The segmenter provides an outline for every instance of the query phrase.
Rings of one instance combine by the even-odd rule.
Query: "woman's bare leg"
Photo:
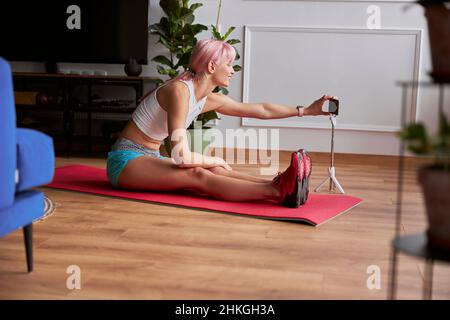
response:
[[[218,167],[209,168],[207,169],[215,174],[216,174],[230,177],[243,180],[260,183],[269,183],[273,180],[271,179],[263,178],[254,176],[247,174],[238,172],[233,170],[231,171],[227,170],[223,167],[217,166]]]
[[[208,170],[200,167],[196,168],[181,169],[176,166],[171,159],[156,159],[151,157],[143,156],[130,161],[124,169],[119,177],[119,187],[127,189],[156,190],[158,191],[181,190],[185,189],[196,190],[215,198],[228,201],[274,200],[279,198],[279,191],[269,182],[265,183],[248,181],[215,174]]]
[[[270,200],[276,200],[279,196],[279,191],[269,183],[253,182],[215,174],[213,174],[207,170],[202,169],[203,173],[199,173],[203,176],[204,182],[198,190],[211,196],[220,199],[228,201],[240,201],[263,200],[265,199]]]

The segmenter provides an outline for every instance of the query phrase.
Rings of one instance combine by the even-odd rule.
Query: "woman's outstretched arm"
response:
[[[214,110],[222,114],[227,115],[263,119],[277,119],[298,116],[298,109],[294,106],[289,106],[272,103],[244,103],[236,101],[222,94],[213,94],[208,97],[207,104],[204,109],[203,112]],[[325,95],[320,98],[312,102],[309,106],[304,108],[303,112],[303,116],[328,115],[330,114],[322,111],[322,107],[325,102],[334,97],[327,95]]]
[[[267,118],[265,119],[270,119],[285,118],[289,117],[298,116],[298,111],[296,107],[292,107],[269,103],[265,103],[267,104],[263,104]],[[322,107],[324,103],[332,98],[332,96],[325,95],[311,103],[308,107],[304,107],[303,116],[329,115],[329,112],[322,112]]]

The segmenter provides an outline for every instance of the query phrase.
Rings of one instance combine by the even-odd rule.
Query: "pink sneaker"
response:
[[[296,208],[300,206],[300,192],[299,165],[300,163],[297,152],[293,152],[291,155],[291,160],[290,165],[283,173],[279,172],[277,176],[273,179],[272,184],[274,186],[280,191],[280,196],[279,203],[287,207]]]

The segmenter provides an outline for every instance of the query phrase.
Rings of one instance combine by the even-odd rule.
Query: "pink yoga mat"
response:
[[[213,199],[205,196],[184,192],[131,191],[114,189],[107,180],[106,173],[104,169],[81,165],[70,165],[55,169],[54,180],[47,187],[115,197],[136,200],[168,204],[201,209],[260,217],[269,219],[301,221],[312,225],[317,226],[351,209],[363,201],[352,196],[340,195],[315,194],[311,192],[307,203],[299,208],[287,208],[270,201],[248,202],[232,202]]]

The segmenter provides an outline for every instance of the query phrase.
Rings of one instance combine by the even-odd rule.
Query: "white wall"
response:
[[[280,1],[224,0],[222,4],[221,23],[223,27],[236,26],[234,37],[242,39],[244,43],[239,48],[245,61],[244,72],[237,73],[232,81],[230,96],[241,101],[268,101],[291,105],[306,104],[325,93],[339,96],[342,103],[341,114],[338,119],[335,146],[337,152],[373,154],[398,154],[398,140],[393,131],[400,125],[401,89],[394,82],[400,80],[428,80],[427,72],[431,69],[426,21],[421,6],[414,5],[405,11],[408,1]],[[329,151],[329,119],[290,119],[272,121],[244,120],[244,128],[280,126],[280,150],[292,150],[302,146],[314,151]],[[436,90],[419,90],[416,111],[417,120],[436,121]],[[218,1],[205,1],[205,6],[198,10],[197,20],[206,25],[215,24]],[[367,23],[369,16],[367,10],[370,5],[376,5],[380,8],[381,30],[368,30]],[[238,128],[242,126],[241,119],[223,116],[218,128]],[[414,92],[408,92],[409,101],[414,100]],[[341,54],[333,60],[332,50]],[[329,49],[320,41],[329,41]],[[406,33],[420,33],[417,38]],[[251,39],[244,38],[247,26],[247,36],[251,34]],[[314,31],[322,31],[328,29],[325,33],[319,32],[314,35]],[[303,40],[309,47],[302,47]],[[261,31],[265,27],[273,30]],[[336,34],[336,30],[345,32]],[[320,129],[311,127],[326,127]]]
[[[271,102],[292,105],[302,104],[306,105],[323,94],[328,93],[339,96],[342,102],[341,114],[338,119],[335,146],[336,152],[372,154],[397,154],[398,142],[394,132],[400,123],[400,108],[401,88],[394,82],[400,80],[428,80],[427,72],[431,69],[427,30],[422,8],[413,4],[407,11],[403,10],[411,1],[354,1],[250,0],[223,0],[220,23],[223,29],[235,26],[232,37],[243,40],[237,47],[243,59],[239,61],[245,72],[236,73],[230,87],[230,96],[238,101]],[[328,118],[316,119],[308,118],[258,121],[244,120],[234,117],[222,116],[218,124],[219,129],[280,127],[280,150],[293,150],[302,146],[312,151],[328,151],[330,134]],[[436,123],[436,90],[420,89],[417,93],[408,92],[409,101],[414,105],[414,99],[418,98],[415,113],[417,120]],[[196,22],[209,26],[215,24],[219,0],[197,0],[205,5],[196,11]],[[369,30],[366,23],[370,16],[366,11],[371,4],[380,7],[381,30]],[[158,0],[150,0],[149,24],[158,22],[162,15]],[[163,46],[155,44],[157,37],[149,35],[149,59],[166,52]],[[85,68],[106,69],[111,74],[123,74],[123,65],[86,65]],[[37,70],[42,67],[24,63],[12,65],[15,71]],[[144,75],[158,76],[153,62],[144,67]],[[199,38],[210,38],[209,31],[201,34]],[[78,67],[77,65],[65,64],[61,67]],[[246,29],[251,38],[245,40]],[[450,101],[448,91],[445,100]],[[328,47],[324,41],[330,42]]]

